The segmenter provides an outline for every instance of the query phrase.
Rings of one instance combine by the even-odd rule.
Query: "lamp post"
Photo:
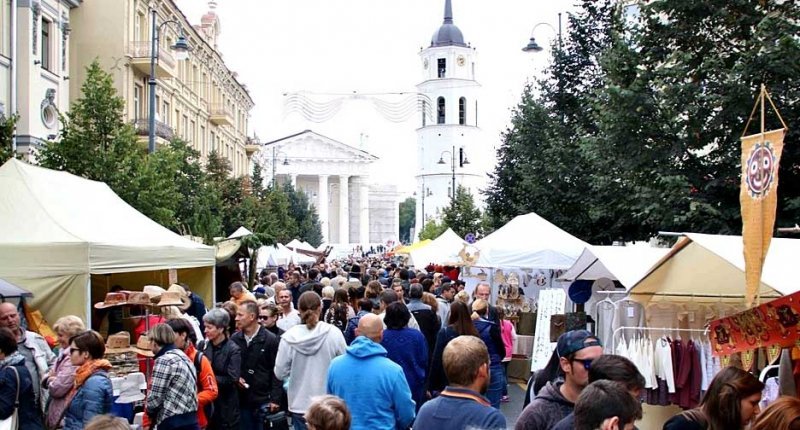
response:
[[[275,146],[273,146],[272,151],[272,185],[274,190],[276,187],[276,165],[277,167],[276,159],[279,152]],[[282,164],[285,166],[289,166],[288,158],[284,152],[280,151],[284,156],[284,160]]]
[[[545,22],[537,23],[533,28],[531,32],[531,36],[527,45],[522,48],[522,51],[527,52],[540,52],[544,49],[536,41],[534,35],[535,32],[538,27],[543,25],[550,28],[557,34],[558,38],[558,47],[561,51],[562,44],[561,17],[562,13],[558,13],[558,31],[550,24]]]
[[[451,151],[446,150],[441,153],[440,160],[436,163],[442,165],[447,164],[444,160],[444,155],[449,154],[451,158],[452,187],[451,196],[451,202],[455,200],[456,192],[456,186],[455,169],[456,165],[455,152],[455,146],[453,146]],[[465,165],[470,164],[466,156],[465,152],[463,148],[459,148],[459,167],[463,167]]]
[[[188,56],[190,48],[187,42],[182,28],[177,20],[169,20],[157,25],[157,13],[155,9],[151,9],[152,23],[150,60],[150,74],[148,82],[150,94],[149,95],[149,125],[148,148],[149,153],[155,152],[155,117],[156,111],[155,100],[156,80],[155,65],[158,58],[159,42],[160,33],[162,27],[168,24],[177,24],[179,31],[179,37],[175,44],[169,48],[174,49],[176,60],[181,61],[185,60]]]

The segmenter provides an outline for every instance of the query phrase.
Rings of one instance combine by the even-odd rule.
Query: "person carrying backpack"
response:
[[[213,372],[211,364],[207,357],[195,348],[196,341],[192,325],[184,319],[174,319],[166,322],[172,328],[176,335],[174,344],[177,348],[182,350],[192,362],[196,370],[197,387],[198,409],[197,414],[199,427],[204,430],[208,425],[209,420],[213,413],[213,403],[218,396],[218,388],[215,376]]]

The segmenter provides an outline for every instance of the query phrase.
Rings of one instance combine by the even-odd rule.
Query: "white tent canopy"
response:
[[[290,263],[299,264],[313,264],[316,260],[315,258],[310,256],[299,253],[281,244],[278,244],[274,246],[262,246],[258,251],[257,264],[256,268],[262,268],[272,266],[286,265]]]
[[[252,235],[252,232],[244,226],[240,226],[235,232],[228,236],[228,239],[239,238],[247,236]]]
[[[214,267],[214,249],[181,237],[141,214],[118,197],[106,184],[88,180],[67,173],[37,167],[12,159],[0,167],[0,276],[32,291],[35,296],[33,302],[50,318],[71,313],[87,318],[89,274],[104,274],[204,267]]]
[[[565,269],[570,267],[581,254],[588,244],[564,231],[535,213],[518,216],[496,231],[475,243],[475,247],[480,251],[478,261],[474,266],[485,267],[518,268]]]
[[[452,229],[448,228],[446,231],[427,245],[421,248],[415,249],[410,252],[410,262],[417,268],[423,268],[429,264],[454,264],[460,260],[459,254],[467,243],[455,233]]]
[[[698,234],[690,233],[681,238],[663,258],[656,262],[643,278],[631,288],[631,294],[657,295],[714,296],[745,296],[745,282],[742,236],[733,236]],[[800,267],[797,263],[797,258],[800,254],[800,239],[773,238],[764,265],[760,292],[762,296],[773,296],[790,294],[800,290]]]
[[[293,240],[285,245],[288,248],[293,249],[297,249],[309,251],[316,251],[316,249],[312,246],[306,242],[301,241],[297,239],[293,239]]]
[[[669,252],[669,248],[657,248],[646,246],[590,246],[585,249],[578,259],[559,279],[564,281],[585,280],[596,280],[602,278],[606,278],[619,281],[624,287],[629,288],[638,282],[657,261]]]

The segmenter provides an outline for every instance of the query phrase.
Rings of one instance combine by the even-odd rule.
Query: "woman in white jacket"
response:
[[[288,379],[288,394],[289,410],[295,430],[306,430],[304,415],[312,401],[312,397],[325,395],[328,369],[332,359],[346,352],[346,343],[342,332],[334,326],[319,320],[321,304],[321,299],[314,291],[306,291],[299,297],[298,306],[302,323],[291,328],[283,334],[279,346],[275,366],[275,375],[282,380]]]

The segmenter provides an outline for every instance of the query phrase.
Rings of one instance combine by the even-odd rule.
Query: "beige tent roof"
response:
[[[76,303],[59,301],[59,297],[49,294],[71,294],[76,287],[83,293],[78,296],[69,296],[70,300],[79,300],[80,309],[86,309],[88,274],[106,274],[214,266],[214,248],[197,243],[176,234],[141,214],[118,197],[106,184],[88,180],[63,172],[45,169],[12,159],[0,167],[0,277],[31,290],[35,296],[34,303],[49,299],[51,307],[66,306],[74,312]]]
[[[586,280],[594,280],[605,278],[618,281],[627,288],[635,284],[649,271],[653,264],[669,252],[668,248],[657,248],[646,246],[592,246],[586,248],[573,266],[558,278],[563,281]]]
[[[690,296],[720,296],[743,297],[745,290],[743,247],[741,236],[733,236],[698,234],[690,233],[681,238],[665,256],[655,263],[642,279],[632,287],[631,294],[658,295],[672,294]],[[797,258],[800,254],[800,239],[773,238],[764,266],[760,294],[765,297],[790,294],[800,290],[800,267],[797,263]]]

